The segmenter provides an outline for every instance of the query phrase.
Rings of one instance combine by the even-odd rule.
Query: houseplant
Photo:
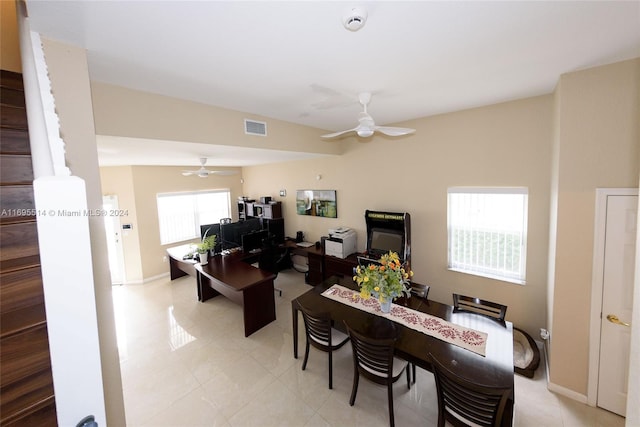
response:
[[[208,260],[209,253],[215,246],[216,236],[217,235],[213,234],[209,236],[205,235],[199,244],[196,245],[196,252],[198,253],[199,259],[201,265],[207,264]]]
[[[357,266],[353,280],[360,286],[360,297],[367,299],[372,296],[378,299],[383,312],[389,312],[392,301],[404,294],[410,296],[410,284],[409,279],[413,274],[412,270],[406,271],[399,258],[398,254],[393,251],[383,255],[377,263],[372,263],[366,266]]]

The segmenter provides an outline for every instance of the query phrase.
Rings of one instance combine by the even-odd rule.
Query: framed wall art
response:
[[[296,195],[296,204],[297,214],[332,218],[337,218],[337,205],[336,190],[297,190]]]

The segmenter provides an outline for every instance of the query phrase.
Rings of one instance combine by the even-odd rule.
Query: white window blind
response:
[[[160,240],[163,245],[192,239],[200,237],[200,225],[219,223],[221,218],[231,218],[230,197],[230,192],[227,188],[223,190],[211,190],[196,192],[172,193],[165,193],[157,194],[157,200]]]
[[[528,192],[527,188],[490,188],[454,187],[448,189],[448,217],[449,269],[462,272],[523,284],[526,278],[526,255]]]

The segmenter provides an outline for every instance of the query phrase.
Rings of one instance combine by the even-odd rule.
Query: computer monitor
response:
[[[261,230],[255,231],[241,235],[242,249],[244,253],[248,253],[255,252],[262,248],[263,244],[263,241],[267,238],[268,234],[267,230]]]
[[[222,244],[222,249],[228,249],[242,246],[242,236],[249,233],[262,230],[262,225],[259,218],[253,218],[244,221],[240,221],[226,224],[221,224],[220,227],[221,240]]]

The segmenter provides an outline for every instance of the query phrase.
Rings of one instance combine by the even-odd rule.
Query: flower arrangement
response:
[[[370,264],[367,266],[358,266],[353,279],[360,287],[360,296],[365,299],[373,296],[383,303],[388,301],[392,301],[403,294],[410,296],[410,284],[409,280],[413,275],[412,270],[406,271],[399,259],[398,253],[390,252],[381,256],[378,264]]]

